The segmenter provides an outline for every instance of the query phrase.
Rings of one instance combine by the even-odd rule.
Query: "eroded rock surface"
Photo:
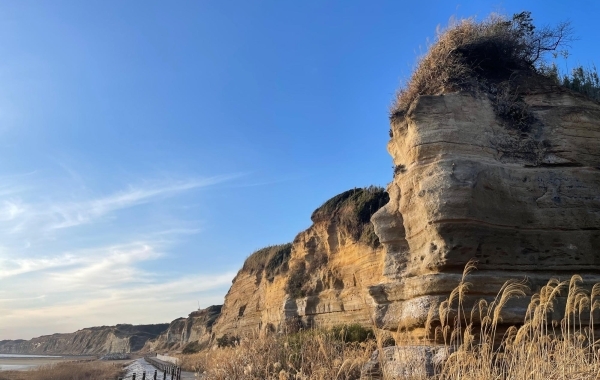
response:
[[[145,345],[143,351],[151,351],[155,352],[160,351],[179,350],[183,349],[189,344],[194,344],[193,350],[197,351],[207,347],[212,337],[212,327],[215,321],[221,312],[222,305],[214,305],[207,308],[195,311],[189,314],[188,318],[179,318],[171,322],[166,330],[154,339],[148,341]]]
[[[428,338],[423,328],[429,309],[444,300],[458,283],[463,268],[470,259],[476,259],[478,270],[467,279],[472,283],[469,300],[494,297],[501,285],[509,279],[526,279],[534,291],[551,278],[567,279],[578,272],[589,285],[600,281],[600,111],[600,104],[555,86],[539,84],[522,95],[533,122],[526,128],[514,128],[496,115],[492,101],[486,95],[459,92],[418,98],[407,113],[392,120],[392,135],[388,148],[396,166],[394,178],[388,187],[390,202],[372,217],[375,230],[386,250],[384,273],[380,284],[370,286],[369,291],[375,303],[375,319],[380,326],[394,331],[399,325],[411,329],[415,338]],[[522,323],[528,300],[514,300],[505,310],[504,323]]]
[[[374,234],[369,220],[372,214],[388,201],[387,194],[380,188],[350,190],[333,198],[312,214],[313,225],[297,236],[287,252],[288,246],[279,246],[282,251],[277,255],[266,254],[273,259],[268,262],[277,263],[276,257],[285,257],[278,265],[264,264],[265,268],[247,265],[252,261],[252,255],[236,277],[226,297],[222,312],[213,329],[216,337],[226,335],[243,337],[267,331],[280,331],[287,328],[294,328],[299,324],[306,326],[330,326],[356,323],[371,326],[372,308],[368,289],[381,280],[384,264],[383,250]]]

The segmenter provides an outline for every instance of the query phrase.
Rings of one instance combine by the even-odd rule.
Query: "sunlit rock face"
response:
[[[303,326],[317,326],[328,327],[347,324],[360,323],[366,326],[371,325],[371,304],[367,292],[368,286],[377,283],[380,279],[382,268],[383,249],[370,247],[356,241],[342,228],[335,222],[324,221],[317,223],[298,235],[292,245],[291,256],[287,265],[288,269],[269,280],[264,273],[257,274],[241,270],[236,277],[225,299],[223,310],[213,329],[217,338],[224,335],[243,337],[256,336],[266,331],[284,331],[287,327],[294,328],[285,324],[299,323]],[[288,282],[297,271],[299,266],[305,267],[301,280],[304,292],[297,294],[290,294]]]
[[[489,96],[458,92],[418,98],[406,114],[392,120],[388,149],[396,166],[394,177],[387,189],[391,200],[372,217],[375,231],[385,248],[384,281],[368,289],[375,303],[375,320],[382,327],[395,330],[399,324],[410,329],[416,338],[425,338],[424,324],[430,307],[436,308],[458,283],[464,266],[471,259],[477,260],[477,269],[467,280],[472,283],[469,300],[493,296],[507,279],[526,279],[534,291],[552,277],[566,279],[575,273],[581,274],[587,283],[600,282],[600,262],[600,104],[555,86],[539,85],[524,93],[523,99],[533,120],[526,128],[515,128],[498,116]],[[528,299],[510,302],[505,312],[504,323],[517,323],[522,320]]]
[[[212,329],[216,339],[226,335],[243,338],[257,336],[266,332],[284,331],[302,326],[307,327],[312,326],[327,327],[357,323],[372,327],[373,302],[368,292],[369,288],[382,280],[384,251],[373,232],[373,227],[369,220],[372,214],[388,201],[388,196],[381,188],[352,189],[334,197],[314,212],[312,217],[313,223],[309,228],[298,234],[292,243],[275,247],[275,251],[269,253],[267,248],[251,255],[236,276],[226,297],[221,314]],[[267,256],[257,259],[261,251]]]

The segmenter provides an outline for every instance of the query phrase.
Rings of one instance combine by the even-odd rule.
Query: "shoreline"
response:
[[[25,355],[21,357],[0,357],[0,372],[14,370],[22,371],[35,368],[40,366],[54,364],[71,361],[83,361],[96,360],[97,356],[74,356],[70,355],[51,357],[44,357],[36,356],[26,357]]]

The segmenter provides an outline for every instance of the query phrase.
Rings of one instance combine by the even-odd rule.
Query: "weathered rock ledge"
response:
[[[419,97],[403,117],[392,119],[392,136],[388,148],[398,170],[388,188],[391,201],[373,216],[375,229],[396,271],[369,290],[375,304],[375,319],[380,326],[394,330],[400,325],[412,329],[416,339],[427,339],[423,326],[430,308],[436,309],[458,283],[463,268],[470,259],[476,259],[478,270],[467,279],[472,285],[466,306],[480,298],[491,300],[504,282],[511,279],[526,280],[533,291],[537,290],[551,278],[566,280],[576,273],[582,274],[588,286],[600,281],[600,113],[600,104],[579,95],[543,82],[523,93],[523,100],[534,121],[527,128],[515,129],[496,115],[491,99],[484,94],[454,93]],[[529,300],[512,300],[505,310],[504,324],[521,323]]]

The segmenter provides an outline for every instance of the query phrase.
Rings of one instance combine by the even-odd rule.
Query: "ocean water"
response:
[[[8,354],[0,354],[0,371],[18,370],[19,371],[30,369],[37,367],[40,365],[48,363],[48,360],[44,359],[59,359],[63,356],[39,355]]]
[[[63,356],[59,356],[39,355],[34,355],[14,354],[0,354],[0,359],[3,358],[59,358]]]
[[[4,364],[0,364],[0,371],[6,371],[17,370],[15,371],[26,370],[32,368],[37,367],[37,365],[14,365]]]

